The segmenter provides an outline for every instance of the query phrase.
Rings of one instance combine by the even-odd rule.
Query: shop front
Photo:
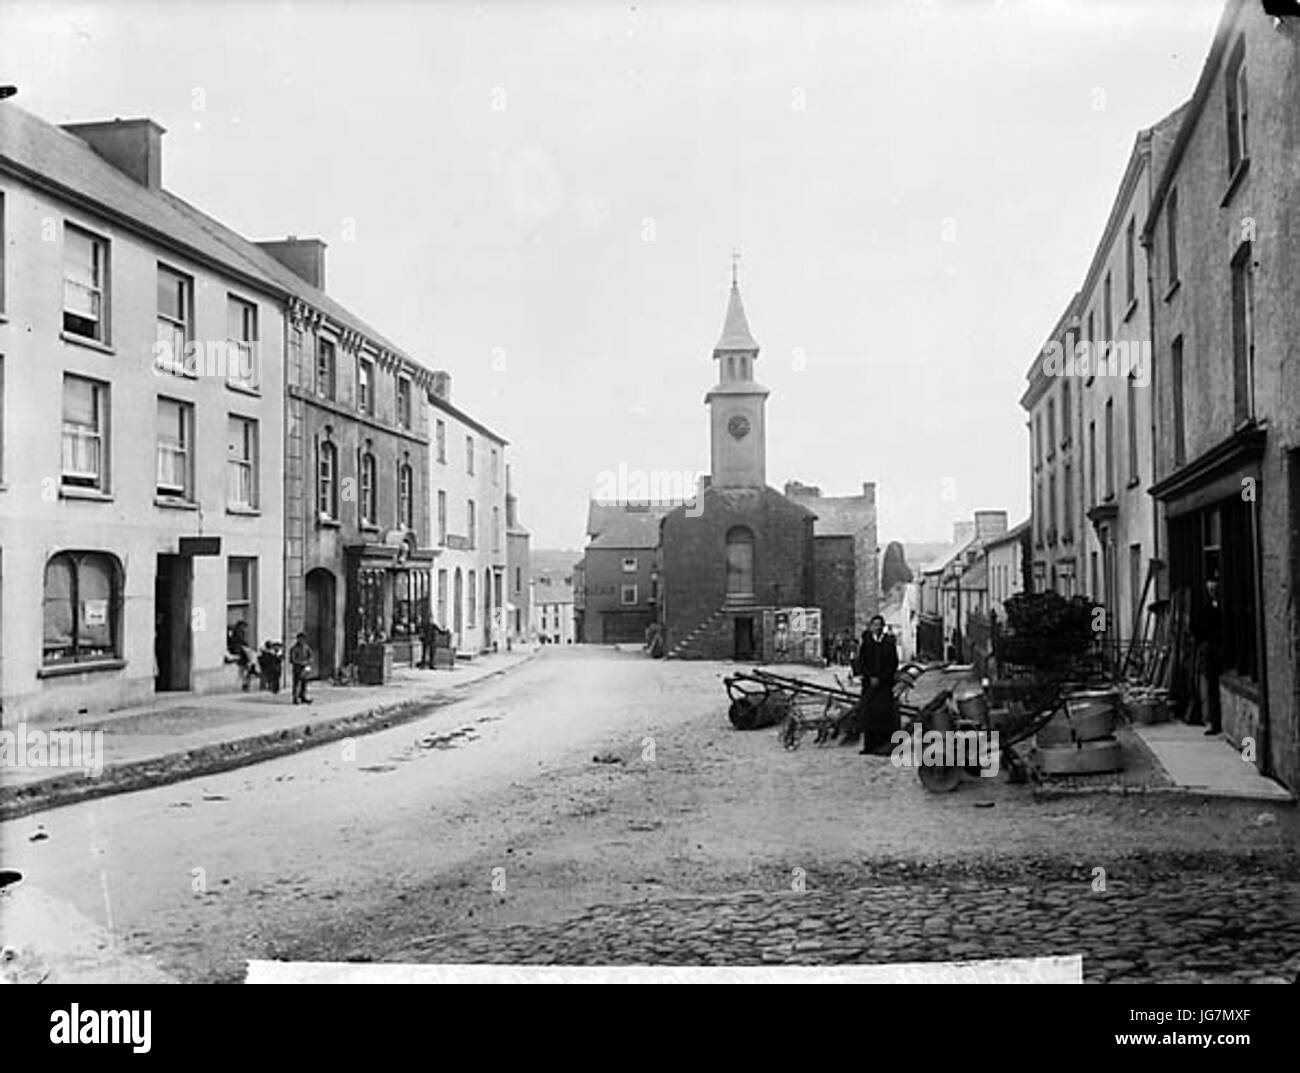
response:
[[[345,549],[346,590],[346,661],[356,666],[364,680],[386,680],[392,665],[416,665],[422,660],[424,639],[429,626],[432,566],[438,550],[417,548],[413,534],[393,530],[382,543],[355,544]]]
[[[1262,614],[1258,513],[1263,494],[1260,463],[1264,442],[1262,429],[1242,429],[1224,443],[1153,488],[1153,493],[1164,506],[1167,530],[1170,596],[1181,593],[1193,621],[1205,616],[1207,581],[1218,582],[1222,640],[1218,686],[1225,738],[1239,747],[1247,738],[1259,742],[1267,733],[1267,713],[1261,656],[1265,623]],[[1265,758],[1259,749],[1256,760],[1262,766]]]

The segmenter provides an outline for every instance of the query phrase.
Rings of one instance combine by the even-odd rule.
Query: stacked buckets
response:
[[[1091,690],[1068,694],[1065,698],[1065,707],[1037,732],[1036,741],[1042,773],[1046,775],[1069,775],[1114,772],[1122,767],[1121,748],[1114,735],[1120,706],[1120,693],[1115,690]]]

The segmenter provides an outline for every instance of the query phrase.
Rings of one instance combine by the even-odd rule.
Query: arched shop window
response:
[[[43,662],[46,666],[118,658],[120,654],[119,622],[122,584],[121,564],[113,555],[87,551],[65,551],[52,556],[45,568],[44,599]]]

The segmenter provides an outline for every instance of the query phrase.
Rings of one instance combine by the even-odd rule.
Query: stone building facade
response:
[[[529,579],[531,575],[531,535],[519,520],[517,500],[513,490],[510,467],[506,466],[506,601],[504,605],[504,629],[507,648],[528,641],[531,612]]]
[[[470,654],[506,648],[507,486],[505,455],[507,440],[451,402],[450,376],[440,372],[430,396],[428,457],[432,539],[440,551],[434,590],[434,620],[451,632],[457,650]]]
[[[1153,484],[1162,550],[1169,564],[1160,595],[1183,592],[1200,609],[1207,577],[1220,577],[1224,624],[1224,669],[1220,689],[1225,734],[1235,745],[1251,739],[1259,769],[1300,790],[1300,641],[1296,588],[1300,570],[1300,314],[1296,283],[1300,270],[1300,17],[1267,17],[1258,4],[1229,0],[1166,164],[1159,176],[1141,234],[1150,251],[1154,322],[1156,446]]]
[[[1153,361],[1147,253],[1140,236],[1157,174],[1167,156],[1183,114],[1181,108],[1137,136],[1104,229],[1079,292],[1075,293],[1028,373],[1029,386],[1020,402],[1029,414],[1032,491],[1032,577],[1035,591],[1054,590],[1065,596],[1086,595],[1106,609],[1104,624],[1112,658],[1137,634],[1156,591],[1147,581],[1157,554],[1154,511],[1147,489],[1153,472],[1152,401]]]
[[[648,625],[659,620],[661,568],[660,553],[660,525],[665,516],[674,505],[662,503],[610,503],[592,500],[589,506],[587,530],[589,540],[575,578],[575,610],[578,641],[598,644],[644,642]]]
[[[286,285],[294,289],[286,325],[287,403],[285,418],[286,588],[286,638],[304,631],[317,657],[317,672],[324,677],[357,662],[362,646],[385,645],[395,663],[412,663],[422,658],[421,634],[428,621],[434,551],[430,545],[427,484],[426,396],[432,389],[433,373],[397,350],[324,294],[324,246],[319,241],[290,239],[263,245],[267,256],[280,265]]]

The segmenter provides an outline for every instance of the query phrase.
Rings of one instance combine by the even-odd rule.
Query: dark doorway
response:
[[[746,616],[734,618],[734,659],[741,661],[754,659],[754,618]]]
[[[159,554],[156,561],[154,596],[155,626],[155,691],[184,691],[191,688],[191,560],[187,556]]]
[[[335,611],[336,585],[333,573],[323,568],[315,568],[306,575],[306,597],[304,631],[315,656],[316,672],[321,679],[331,678],[336,670],[335,657]]]

